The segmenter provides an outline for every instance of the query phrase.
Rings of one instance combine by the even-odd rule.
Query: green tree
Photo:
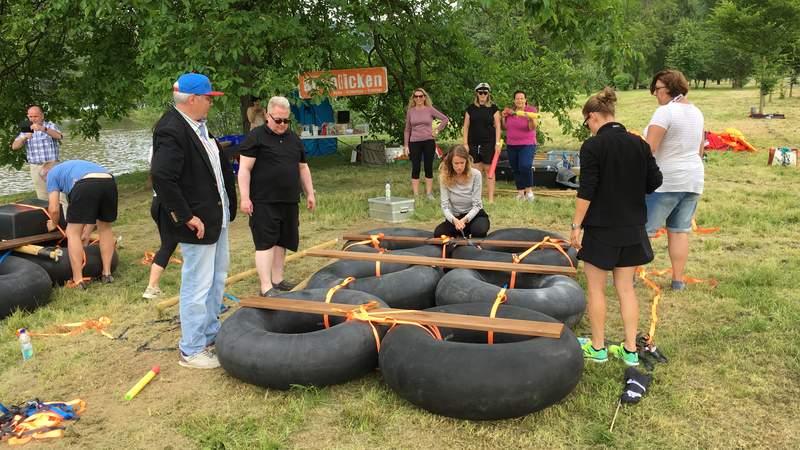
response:
[[[667,52],[666,62],[667,66],[681,70],[688,79],[694,81],[696,88],[701,80],[705,86],[707,80],[711,75],[715,62],[713,44],[711,40],[711,33],[705,23],[698,20],[682,19],[676,26],[673,36],[673,40]]]
[[[800,4],[795,0],[723,0],[713,9],[712,22],[719,32],[721,43],[753,56],[754,66],[754,76],[759,84],[760,95],[759,112],[763,113],[765,97],[774,88],[780,76],[786,73],[786,66],[800,33],[800,29],[797,25],[800,21]]]
[[[18,123],[25,118],[27,107],[33,104],[41,104],[48,120],[57,121],[67,117],[79,119],[70,130],[86,137],[98,138],[101,118],[120,119],[135,105],[141,89],[135,64],[137,41],[136,29],[137,13],[132,9],[119,6],[117,2],[102,0],[85,0],[80,2],[64,0],[34,2],[20,1],[3,1],[0,7],[0,91],[3,95],[0,99],[0,165],[11,165],[18,168],[24,163],[25,151],[11,151],[10,144],[19,132]]]

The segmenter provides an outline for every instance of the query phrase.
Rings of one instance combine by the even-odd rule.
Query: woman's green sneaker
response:
[[[639,364],[638,353],[634,352],[630,353],[624,349],[624,342],[619,345],[613,345],[609,346],[608,351],[614,356],[623,360],[624,363],[629,366],[636,366]]]
[[[606,362],[608,359],[608,352],[606,348],[598,350],[594,349],[590,340],[586,340],[581,346],[583,353],[584,358],[589,360],[593,362],[602,363]]]

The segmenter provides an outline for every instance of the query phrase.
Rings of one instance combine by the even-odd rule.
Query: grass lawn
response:
[[[558,448],[593,447],[662,448],[800,448],[800,430],[795,419],[800,415],[800,292],[800,246],[798,239],[800,170],[766,167],[769,146],[800,145],[800,98],[775,99],[766,110],[786,114],[788,120],[752,120],[744,117],[758,99],[755,89],[737,90],[717,87],[692,91],[689,97],[705,113],[707,130],[739,129],[760,150],[754,154],[712,153],[706,166],[706,189],[698,209],[698,225],[722,227],[718,233],[692,236],[688,276],[718,280],[717,288],[698,283],[679,293],[666,291],[659,310],[658,344],[671,362],[656,367],[650,391],[638,406],[622,408],[613,433],[607,432],[621,388],[623,366],[615,360],[603,365],[587,365],[577,389],[558,405],[520,419],[492,422],[470,422],[434,416],[407,403],[384,385],[377,372],[360,380],[324,389],[300,388],[285,392],[257,388],[227,376],[223,370],[193,371],[178,367],[176,350],[158,350],[176,345],[179,332],[170,322],[157,322],[153,302],[141,299],[149,268],[138,263],[144,251],[158,247],[158,235],[149,217],[150,191],[145,173],[120,176],[120,216],[113,229],[124,238],[114,285],[92,284],[88,291],[54,290],[51,304],[32,313],[16,313],[0,322],[0,401],[10,405],[36,396],[44,400],[86,399],[89,411],[52,448],[81,446],[91,448]],[[382,225],[368,218],[366,198],[382,195],[384,179],[391,178],[395,195],[410,196],[409,166],[400,164],[379,168],[350,166],[344,154],[310,160],[319,204],[315,214],[301,213],[301,247],[305,248],[351,232]],[[524,226],[568,234],[574,203],[572,199],[539,196],[533,205],[517,203],[511,194],[502,194],[487,208],[493,229]],[[125,340],[112,341],[92,331],[73,337],[34,337],[35,357],[23,365],[13,330],[22,327],[41,332],[63,323],[110,316],[114,335],[130,326]],[[643,130],[657,104],[646,91],[621,92],[617,118],[634,130]],[[253,267],[253,249],[246,221],[239,217],[232,225],[230,275]],[[432,230],[441,218],[437,203],[424,202],[407,226]],[[123,401],[123,393],[155,364],[161,364],[162,373],[132,402]],[[287,278],[298,281],[318,270],[323,260],[305,257],[287,266]],[[559,134],[553,119],[541,122],[555,139],[541,149],[579,148],[580,143]],[[623,335],[613,289],[609,288],[608,335]],[[177,294],[181,271],[171,264],[161,282],[169,296]],[[648,327],[650,290],[640,283],[637,288],[641,306],[641,329]],[[669,267],[665,237],[654,242],[656,258],[650,269]],[[256,293],[256,278],[233,285],[227,290],[238,297]],[[576,329],[576,335],[589,334],[585,318]],[[149,340],[152,351],[137,352],[138,347]],[[5,196],[4,202],[27,196]]]

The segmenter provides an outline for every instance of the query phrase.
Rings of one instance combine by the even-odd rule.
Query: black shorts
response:
[[[297,203],[260,203],[253,205],[253,213],[249,221],[254,243],[257,251],[268,250],[276,245],[296,252],[299,245],[299,209]]]
[[[577,256],[579,259],[591,264],[603,270],[611,271],[616,267],[633,267],[646,264],[652,261],[654,257],[650,242],[642,226],[642,230],[637,230],[637,237],[636,242],[629,245],[617,246],[609,244],[600,239],[592,232],[591,228],[585,228],[582,243],[582,247]],[[642,238],[637,238],[639,234]]]
[[[118,195],[116,183],[113,178],[89,178],[77,180],[68,196],[69,207],[67,209],[67,223],[86,224],[94,224],[98,221],[112,222],[116,220],[118,212]]]
[[[473,162],[476,163],[491,164],[495,153],[495,143],[491,142],[486,143],[476,144],[469,144],[469,152],[473,159]]]

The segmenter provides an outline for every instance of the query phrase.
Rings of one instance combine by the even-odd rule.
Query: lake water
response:
[[[124,121],[105,127],[101,130],[99,140],[85,140],[79,137],[72,137],[67,126],[58,124],[65,134],[61,144],[61,160],[80,159],[94,162],[108,169],[115,175],[145,170],[149,167],[148,159],[149,151],[152,141],[152,133],[150,129],[131,121]],[[0,185],[0,195],[10,194],[29,191],[33,190],[29,169],[26,164],[21,170],[16,170],[7,166],[0,168],[0,177],[3,181]]]

